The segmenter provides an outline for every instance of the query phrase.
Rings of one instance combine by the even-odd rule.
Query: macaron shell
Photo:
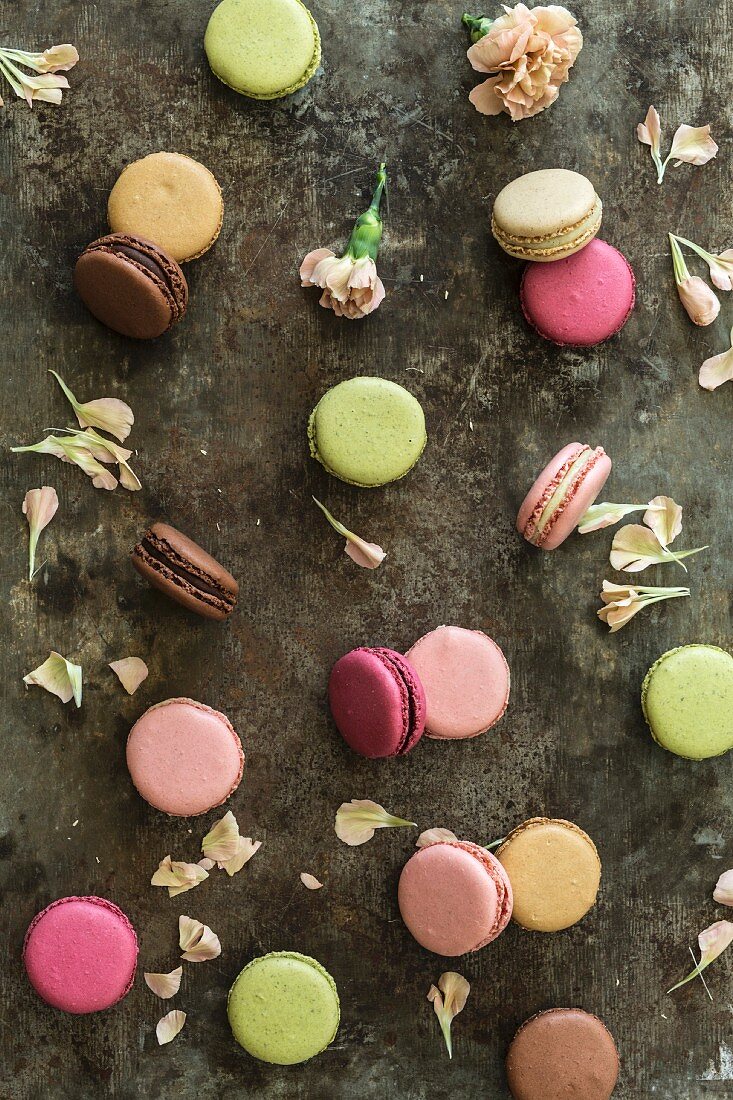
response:
[[[423,411],[417,399],[400,385],[379,377],[358,376],[347,380],[327,391],[311,414],[308,427],[308,434],[311,453],[331,474],[350,484],[366,488],[378,487],[402,478],[414,467],[423,451],[427,438]]]
[[[622,253],[597,237],[580,251],[568,257],[546,264],[529,264],[524,271],[521,287],[521,303],[525,317],[541,336],[559,345],[592,346],[611,338],[623,327],[633,310],[635,299],[635,278],[630,265]]]
[[[531,1018],[522,1025],[511,1044],[506,1058],[506,1070],[509,1087],[514,1100],[610,1100],[616,1086],[619,1069],[619,1057],[614,1040],[600,1019],[579,1009],[556,1008],[545,1011]]]
[[[204,45],[211,69],[219,80],[241,94],[257,99],[267,100],[289,95],[305,85],[315,73],[321,58],[321,42],[317,25],[310,11],[298,0],[223,0],[212,13],[205,35]]]
[[[179,312],[172,294],[161,280],[132,260],[104,248],[94,249],[82,253],[75,266],[73,278],[75,289],[88,309],[98,320],[117,333],[135,339],[153,339],[166,333],[177,318]]]
[[[504,868],[512,885],[514,901],[512,918],[525,929],[543,932],[555,932],[570,927],[580,921],[595,904],[601,877],[601,865],[595,845],[586,833],[571,822],[561,819],[533,818],[523,823],[508,836],[497,852],[497,858]]]
[[[186,698],[175,698],[155,705],[147,710],[134,725],[128,737],[126,756],[131,778],[140,795],[153,807],[174,816],[196,816],[222,804],[235,791],[241,780],[244,766],[244,755],[240,740],[226,716],[208,706]]]
[[[353,750],[369,758],[389,757],[399,753],[408,736],[410,721],[410,702],[407,687],[402,677],[385,657],[373,649],[361,647],[346,654],[335,663],[330,676],[328,690],[331,713],[342,737]]]
[[[501,648],[483,632],[452,626],[441,626],[419,639],[406,655],[419,676],[425,690],[427,708],[425,726],[428,737],[443,739],[458,739],[474,737],[491,729],[504,714],[508,703],[510,687],[509,668]]]
[[[511,912],[511,889],[502,869],[488,868],[496,860],[483,858],[491,854],[472,844],[461,842],[440,842],[418,850],[404,866],[399,880],[398,901],[403,920],[413,937],[427,950],[446,957],[456,957],[478,949],[495,939],[505,927]]]
[[[132,163],[124,169],[111,191],[108,202],[108,221],[113,232],[135,234],[155,242],[180,263],[199,257],[210,248],[219,235],[223,217],[223,202],[220,187],[214,175],[201,163],[185,155],[172,152],[156,152]]]
[[[138,952],[137,936],[127,917],[117,906],[105,899],[90,896],[61,898],[35,916],[26,934],[23,951],[24,963],[31,983],[39,995],[52,1006],[73,1014],[85,1014],[109,1008],[124,997],[133,984]]]
[[[339,999],[334,979],[316,960],[295,952],[274,952],[251,961],[240,973],[229,993],[227,1011],[234,1038],[252,1056],[271,1064],[290,1065],[304,1062],[327,1048],[336,1036],[340,1018]]]
[[[548,169],[527,173],[510,182],[499,193],[495,199],[492,216],[492,232],[503,249],[517,258],[546,262],[574,254],[590,242],[599,230],[602,217],[602,205],[591,182],[579,173],[563,169]]]
[[[733,656],[718,647],[701,644],[691,644],[668,651],[659,658],[646,675],[642,689],[642,705],[645,718],[655,741],[662,747],[679,756],[693,760],[701,760],[721,755],[733,748]]]

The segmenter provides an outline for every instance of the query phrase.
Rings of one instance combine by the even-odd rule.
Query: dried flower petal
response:
[[[639,611],[650,604],[667,599],[689,596],[691,591],[687,588],[669,588],[650,586],[633,586],[617,585],[604,580],[601,598],[605,606],[598,610],[597,614],[600,619],[608,624],[612,633],[622,628]]]
[[[156,1026],[156,1034],[159,1045],[164,1045],[171,1042],[181,1031],[185,1023],[187,1015],[186,1012],[179,1010],[172,1010],[168,1014],[161,1018]]]
[[[225,870],[230,877],[239,872],[242,868],[256,853],[262,845],[262,841],[255,841],[249,837],[244,837],[240,836],[239,839],[237,852],[232,858],[224,862],[220,861],[218,863],[219,868]]]
[[[678,128],[674,135],[671,149],[667,160],[674,160],[677,167],[683,162],[698,166],[702,166],[715,157],[718,151],[718,146],[711,136],[710,131],[710,126],[693,127],[682,123]]]
[[[452,1048],[451,1027],[454,1017],[464,1009],[470,990],[470,984],[465,978],[455,972],[444,972],[438,980],[438,989],[432,984],[426,998],[432,1002],[442,1030],[449,1058],[452,1058]]]
[[[698,943],[701,954],[700,960],[691,973],[666,992],[671,993],[696,977],[701,975],[702,971],[714,961],[733,941],[733,923],[726,921],[718,921],[699,934]]]
[[[708,547],[695,548],[691,550],[674,552],[661,545],[655,533],[647,527],[634,524],[629,524],[621,528],[614,537],[610,557],[610,564],[614,569],[630,572],[639,572],[651,565],[675,561],[686,571],[686,568],[680,559],[695,554]]]
[[[649,507],[649,505],[627,504],[619,504],[604,502],[590,507],[581,519],[577,529],[580,534],[590,533],[615,524],[629,514]]]
[[[202,962],[218,957],[221,953],[221,945],[218,938],[209,927],[196,920],[182,914],[179,918],[179,945],[183,953],[180,957],[189,962]]]
[[[370,800],[354,800],[349,803],[343,803],[337,811],[335,821],[335,831],[340,840],[351,846],[363,844],[372,838],[376,829],[390,827],[416,827],[416,823],[392,816],[380,805]]]
[[[677,242],[690,248],[708,264],[711,278],[714,285],[719,289],[729,292],[733,287],[733,249],[726,250],[717,255],[713,255],[692,241],[674,234],[674,238]]]
[[[649,503],[647,510],[644,515],[642,522],[653,531],[661,545],[665,547],[669,546],[682,530],[682,509],[672,498],[662,495],[654,497]]]
[[[127,692],[132,695],[149,674],[148,668],[143,659],[133,656],[110,662],[109,666],[116,675]]]
[[[127,438],[134,423],[134,416],[130,407],[124,402],[115,398],[103,398],[84,403],[80,403],[61,377],[55,370],[49,371],[56,379],[73,408],[81,428],[96,427],[114,436],[122,443]]]
[[[458,841],[456,835],[450,830],[443,828],[432,828],[421,833],[416,842],[416,847],[419,848],[425,847],[438,842],[447,842]]]
[[[673,234],[668,234],[672,255],[675,280],[680,299],[691,320],[699,326],[707,326],[715,320],[720,310],[720,302],[712,289],[698,276],[691,277],[677,239]]]
[[[334,517],[323,504],[314,497],[311,497],[323,513],[332,527],[346,539],[345,552],[351,557],[354,562],[364,568],[374,569],[380,565],[386,556],[385,552],[380,546],[365,541],[347,529],[338,521]]]
[[[92,480],[94,488],[102,488],[110,491],[115,489],[118,483],[116,478],[98,461],[94,457],[87,446],[79,444],[73,436],[65,437],[49,435],[38,443],[33,445],[10,447],[11,451],[17,453],[34,452],[54,455],[64,461],[78,465]]]
[[[718,880],[713,895],[713,899],[720,904],[729,906],[733,906],[733,868],[722,874]]]
[[[216,861],[208,857],[204,857],[198,861],[198,866],[202,867],[206,870],[209,871],[216,866]]]
[[[51,522],[58,508],[59,501],[56,491],[53,487],[44,486],[38,489],[32,489],[27,492],[22,505],[22,510],[28,521],[30,529],[29,550],[29,579],[32,580],[35,570],[35,554],[39,537],[44,528]]]
[[[144,972],[144,980],[153,993],[162,999],[168,999],[176,995],[179,991],[182,978],[183,968],[180,966],[169,973],[158,973]]]
[[[202,842],[202,849],[204,856],[222,863],[232,859],[237,853],[239,846],[239,833],[237,821],[232,811],[228,811],[212,828],[206,835]]]
[[[304,872],[300,873],[300,879],[304,886],[309,890],[317,890],[323,887],[324,884],[321,882],[311,874]]]
[[[659,115],[655,107],[650,105],[644,123],[637,124],[637,136],[639,141],[650,146],[652,159],[657,169],[659,183],[661,184],[664,174],[664,167],[661,162],[660,151],[661,127]]]
[[[36,685],[41,687],[60,698],[63,703],[67,703],[73,698],[78,709],[81,705],[82,699],[82,667],[69,661],[56,651],[51,651],[49,658],[40,666],[22,678],[26,685]]]
[[[23,51],[5,48],[0,48],[0,72],[7,80],[19,98],[24,98],[32,109],[34,100],[44,101],[59,104],[62,98],[62,90],[70,88],[66,77],[57,75],[52,69],[71,68],[76,61],[70,61],[72,47],[54,47],[45,54],[33,54]],[[17,65],[33,69],[39,76],[30,76]],[[55,64],[56,56],[55,51],[59,51],[58,57],[66,64]]]
[[[189,863],[178,861],[172,861],[168,854],[159,864],[158,870],[154,873],[151,879],[151,885],[161,887],[168,887],[169,897],[174,897],[195,887],[208,877],[208,872],[197,863]]]
[[[733,328],[730,334],[731,347],[726,351],[705,360],[700,368],[698,380],[701,387],[709,391],[713,391],[726,382],[733,379]]]

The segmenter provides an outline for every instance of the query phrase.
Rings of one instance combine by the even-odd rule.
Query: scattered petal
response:
[[[676,235],[672,235],[678,243],[688,247],[704,260],[708,265],[713,284],[719,289],[729,292],[733,287],[733,249],[728,249],[717,255],[713,255],[692,241]]]
[[[162,999],[168,999],[174,996],[178,993],[180,988],[183,970],[181,965],[169,973],[158,973],[144,972],[144,980],[153,993]]]
[[[733,868],[722,874],[718,880],[713,895],[714,900],[719,903],[729,906],[733,906]]]
[[[434,843],[458,841],[456,835],[450,830],[443,828],[432,828],[421,833],[416,842],[416,847],[420,848],[428,846]]]
[[[635,614],[647,605],[667,599],[690,596],[689,588],[669,588],[649,586],[635,586],[617,585],[604,580],[601,598],[605,606],[598,610],[597,614],[600,619],[608,624],[611,632],[616,632],[626,625]]]
[[[57,372],[51,369],[50,372],[56,379],[73,408],[81,428],[96,427],[114,436],[122,443],[127,438],[134,423],[134,416],[130,407],[124,402],[115,398],[102,398],[81,404]]]
[[[452,1058],[452,1049],[451,1026],[453,1019],[464,1009],[470,990],[470,984],[465,978],[455,972],[444,972],[438,980],[438,989],[432,984],[426,998],[432,1002],[442,1030],[449,1058]]]
[[[650,507],[646,505],[617,504],[605,502],[591,506],[583,516],[577,529],[579,534],[584,534],[599,530],[615,524],[629,514]]]
[[[158,869],[151,878],[151,885],[161,887],[168,887],[169,897],[174,897],[195,887],[208,877],[208,872],[198,864],[175,861],[168,855],[160,863]]]
[[[148,668],[144,661],[138,657],[132,656],[109,663],[109,666],[116,675],[127,692],[132,695],[149,674]]]
[[[385,552],[379,545],[367,542],[347,529],[338,521],[332,515],[320,501],[313,497],[314,501],[321,510],[332,527],[346,539],[345,551],[355,563],[364,568],[374,569],[380,565],[386,556]]]
[[[669,546],[682,530],[682,509],[671,497],[661,495],[655,497],[651,500],[643,517],[643,523],[653,531],[661,545],[665,547]]]
[[[29,490],[26,494],[22,506],[22,510],[28,521],[30,530],[29,551],[29,581],[33,578],[35,570],[35,556],[39,535],[52,520],[58,508],[59,503],[56,491],[53,487],[44,486],[38,489]]]
[[[713,391],[726,382],[733,379],[733,328],[730,335],[731,346],[728,350],[705,360],[700,368],[698,380],[701,387],[709,391]]]
[[[212,828],[206,835],[202,842],[202,850],[205,856],[217,862],[225,863],[236,855],[239,847],[239,832],[236,819],[232,811],[228,811]]]
[[[701,975],[702,971],[714,961],[733,941],[733,923],[726,921],[720,921],[715,923],[698,935],[698,943],[701,954],[700,960],[691,973],[666,992],[671,993],[696,977]]]
[[[683,162],[699,166],[703,165],[716,156],[719,147],[710,135],[710,126],[692,127],[682,123],[678,128],[673,137],[673,141],[668,160],[674,160],[677,166]]]
[[[675,561],[684,569],[686,568],[680,559],[695,554],[708,547],[701,547],[690,550],[673,552],[666,547],[662,546],[653,531],[641,525],[630,524],[621,528],[614,537],[610,557],[610,564],[614,569],[630,572],[639,572],[651,565]]]
[[[351,803],[343,803],[337,811],[335,821],[335,831],[340,840],[351,846],[361,845],[372,838],[376,829],[390,827],[416,827],[416,823],[392,816],[380,805],[370,800],[351,800]]]
[[[67,703],[73,698],[78,709],[81,705],[82,699],[82,667],[69,661],[56,651],[51,651],[49,658],[40,666],[23,677],[25,685],[36,685],[41,687],[60,698],[63,703]]]
[[[324,884],[321,882],[311,874],[304,872],[300,873],[300,879],[304,886],[309,890],[317,890],[323,887]]]
[[[95,458],[87,446],[79,443],[75,438],[78,433],[73,436],[56,436],[50,435],[36,444],[32,445],[10,447],[11,451],[17,453],[38,453],[54,455],[63,461],[75,464],[92,479],[92,483],[95,488],[111,491],[115,489],[118,483],[116,478]]]
[[[180,957],[189,962],[202,962],[218,957],[221,953],[221,945],[218,938],[209,927],[196,920],[182,914],[179,918],[179,945],[183,953]]]
[[[720,302],[714,292],[700,276],[691,276],[688,269],[677,238],[672,233],[668,234],[672,255],[675,280],[679,297],[691,320],[699,326],[707,326],[715,320],[720,310]]]
[[[644,123],[637,124],[637,136],[639,141],[651,147],[651,155],[658,172],[658,183],[661,184],[664,174],[664,167],[661,162],[660,151],[661,127],[659,114],[654,106],[649,106]]]
[[[216,866],[216,861],[208,857],[204,857],[198,861],[198,866],[202,867],[208,871],[212,869]]]
[[[172,1010],[160,1020],[156,1026],[156,1034],[159,1045],[164,1045],[171,1042],[181,1031],[185,1023],[187,1015],[184,1011],[178,1010]]]
[[[218,865],[220,869],[224,869],[230,877],[239,872],[246,863],[252,858],[262,845],[262,841],[255,841],[249,837],[244,837],[240,836],[237,851],[235,856],[225,862],[219,861]]]

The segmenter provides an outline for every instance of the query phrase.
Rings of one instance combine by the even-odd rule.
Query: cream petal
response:
[[[709,160],[715,157],[718,151],[718,146],[710,134],[710,126],[693,127],[682,123],[675,133],[670,151],[669,158],[679,163],[683,162],[699,166],[706,164]]]
[[[207,871],[197,863],[188,863],[180,861],[172,861],[168,854],[160,863],[158,868],[151,878],[151,885],[159,887],[167,887],[171,898],[194,888],[209,877]]]
[[[385,551],[378,545],[364,541],[356,536],[347,539],[344,548],[346,554],[358,565],[363,568],[374,569],[380,565],[386,556]]]
[[[67,703],[73,698],[78,709],[81,705],[82,699],[82,667],[69,661],[56,651],[51,651],[50,655],[44,663],[34,670],[23,677],[24,684],[39,686],[60,698],[63,703]]]
[[[682,508],[671,498],[667,496],[655,496],[649,503],[648,508],[643,517],[643,523],[652,530],[662,546],[669,546],[682,530]]]
[[[733,906],[733,868],[722,874],[718,880],[713,894],[713,898],[717,903],[729,906]]]
[[[693,276],[677,284],[678,293],[681,301],[690,318],[696,325],[703,326],[710,325],[716,318],[720,310],[720,302],[714,292],[703,279],[698,276]]]
[[[179,919],[179,944],[183,952],[180,958],[190,962],[201,962],[210,960],[217,957],[221,954],[221,944],[215,933],[207,926],[192,918],[182,915]]]
[[[421,848],[434,843],[450,841],[450,842],[457,841],[457,837],[451,830],[444,828],[434,828],[424,831],[420,834],[416,842],[416,847]]]
[[[361,845],[372,838],[376,829],[390,827],[416,827],[416,823],[395,817],[387,812],[382,806],[370,800],[354,800],[349,803],[343,803],[336,812],[335,825],[336,835],[345,843],[351,846]]]
[[[48,485],[37,489],[28,490],[22,504],[22,510],[29,523],[29,579],[32,579],[35,571],[35,555],[38,541],[40,534],[51,521],[56,513],[59,504],[56,490]]]
[[[132,656],[109,663],[109,666],[115,674],[128,694],[132,695],[149,674],[148,668],[144,661],[138,657]]]
[[[156,1033],[158,1044],[161,1046],[171,1042],[181,1031],[186,1021],[187,1015],[184,1011],[178,1010],[173,1010],[161,1018],[156,1026]]]
[[[228,812],[216,823],[203,839],[201,847],[205,857],[218,861],[225,862],[233,858],[237,853],[240,839],[237,821],[232,811]]]
[[[180,966],[169,973],[158,973],[144,972],[144,980],[153,993],[162,999],[168,999],[176,995],[179,991],[182,978],[183,968]]]
[[[733,346],[729,350],[705,360],[700,368],[698,379],[700,387],[712,392],[725,382],[733,380]]]
[[[323,260],[336,255],[328,248],[320,248],[308,253],[302,262],[299,271],[302,286],[318,285],[313,277],[316,268]]]
[[[311,874],[305,872],[301,872],[299,877],[304,886],[309,890],[317,890],[323,887],[323,884]]]

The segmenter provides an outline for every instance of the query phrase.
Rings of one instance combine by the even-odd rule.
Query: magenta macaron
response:
[[[476,951],[495,940],[507,926],[511,917],[513,901],[511,885],[503,867],[489,851],[474,843],[462,841],[440,841],[418,850],[408,861],[401,873],[398,889],[398,903],[403,920],[413,936],[424,948],[439,955],[453,957]]]
[[[573,532],[602,489],[611,471],[612,463],[602,447],[591,448],[586,444],[574,442],[566,446],[554,456],[538,476],[519,509],[516,525],[519,532],[527,541],[544,550],[554,550]]]
[[[424,689],[419,676],[410,662],[396,651],[381,647],[358,647],[340,658],[333,667],[329,680],[328,695],[332,715],[342,737],[354,751],[368,758],[383,758],[406,754],[417,744],[425,728],[426,702]]]
[[[628,320],[635,304],[635,278],[632,268],[622,253],[604,241],[595,238],[586,247],[568,257],[548,263],[529,263],[524,271],[521,287],[521,304],[526,319],[541,336],[559,345],[590,346],[603,342],[617,333]]]
[[[490,637],[481,631],[452,626],[440,626],[419,639],[407,653],[407,658],[422,682],[427,700],[426,731],[428,737],[447,740],[471,738],[488,731],[499,721],[507,707],[510,689],[509,667],[501,649]]]
[[[122,999],[132,987],[137,964],[138,942],[134,928],[122,910],[108,900],[94,896],[62,898],[50,904],[33,919],[26,934],[23,950],[23,959],[30,982],[41,998],[54,1007],[73,1014],[97,1012],[112,1006]]]
[[[244,754],[240,740],[226,715],[189,698],[173,698],[150,707],[136,722],[128,737],[126,752],[127,764],[133,783],[142,797],[155,808],[173,816],[195,816],[221,805],[238,787],[244,771]]]

